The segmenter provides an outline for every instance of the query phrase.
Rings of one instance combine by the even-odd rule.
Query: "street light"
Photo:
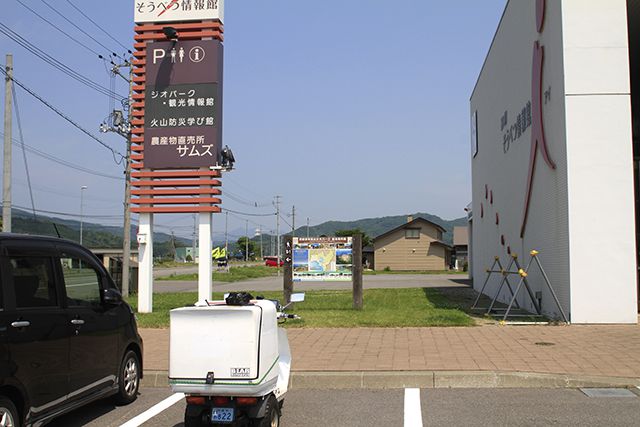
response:
[[[80,243],[82,246],[83,238],[83,195],[84,191],[82,190],[86,190],[89,187],[85,186],[81,186],[80,193]]]

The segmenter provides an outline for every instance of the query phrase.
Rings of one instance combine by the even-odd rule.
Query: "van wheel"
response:
[[[8,399],[0,396],[0,427],[19,427],[20,423],[17,410],[14,404]]]
[[[279,427],[280,423],[280,411],[279,404],[277,400],[273,395],[268,399],[265,411],[265,415],[263,418],[255,419],[253,425],[253,426],[258,427]]]
[[[140,377],[140,365],[138,357],[136,353],[132,351],[128,351],[123,359],[119,373],[119,386],[118,393],[115,397],[116,403],[120,405],[126,405],[136,400],[138,392]]]

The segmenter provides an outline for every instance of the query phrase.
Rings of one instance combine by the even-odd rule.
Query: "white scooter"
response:
[[[286,331],[278,326],[278,322],[300,317],[284,312],[288,305],[281,308],[278,301],[248,298],[248,294],[232,293],[222,301],[205,302],[194,306],[170,310],[170,347],[169,384],[173,392],[186,393],[185,427],[220,425],[272,427],[279,426],[284,397],[288,389],[291,364],[291,355]],[[291,303],[304,301],[304,293],[291,295]]]

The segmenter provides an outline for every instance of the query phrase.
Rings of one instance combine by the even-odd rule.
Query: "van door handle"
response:
[[[76,325],[81,325],[85,324],[85,321],[81,319],[72,319],[71,322],[71,324]]]
[[[11,326],[15,328],[20,328],[29,327],[30,325],[30,321],[15,321],[11,323]]]

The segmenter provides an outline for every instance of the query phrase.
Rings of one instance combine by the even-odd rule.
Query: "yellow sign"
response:
[[[217,247],[212,250],[212,258],[215,259],[226,258],[227,254],[226,249],[223,247]]]

